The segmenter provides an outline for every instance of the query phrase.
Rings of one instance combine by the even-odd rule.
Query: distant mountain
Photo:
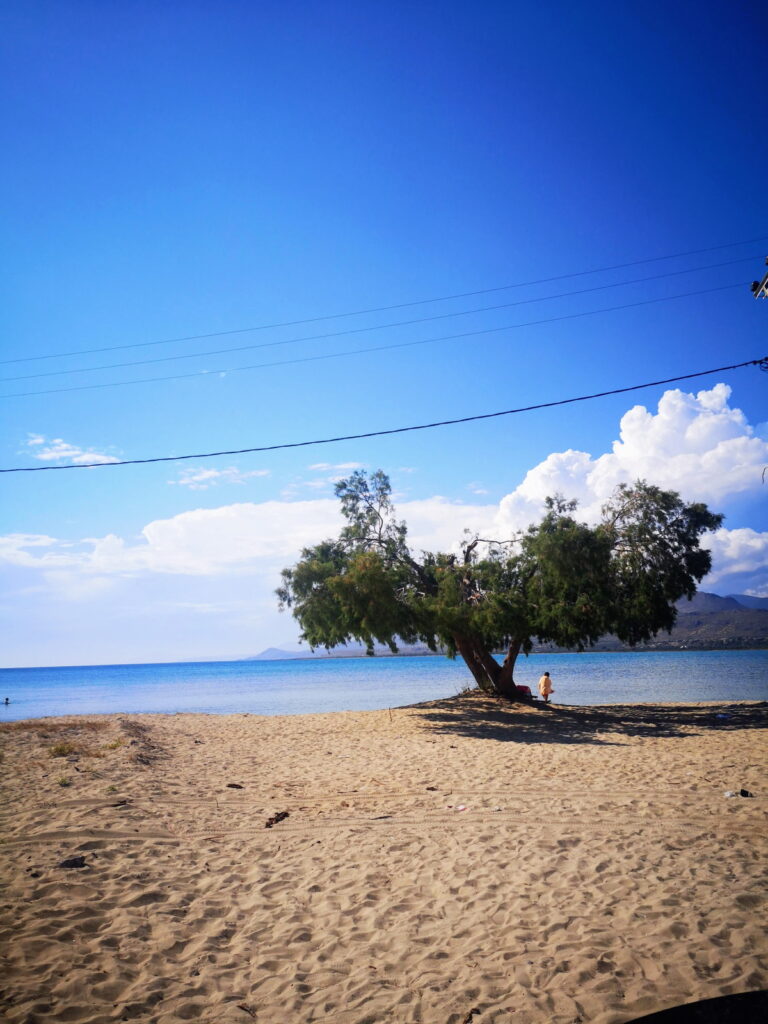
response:
[[[692,600],[683,599],[676,604],[678,615],[676,624],[670,635],[663,631],[647,643],[638,645],[634,650],[678,650],[687,649],[700,650],[768,648],[768,606],[750,607],[742,603],[742,597],[731,596],[725,597],[704,592],[697,592]],[[614,636],[602,637],[594,650],[631,650]]]
[[[286,660],[307,657],[304,652],[289,651],[273,647],[270,647],[256,655],[247,657],[241,660],[260,660],[264,661],[271,660]]]
[[[728,595],[745,607],[756,609],[768,609],[768,597],[760,597],[749,595]]]
[[[768,599],[739,595],[722,596],[698,591],[692,600],[683,599],[677,603],[678,620],[671,634],[662,632],[646,644],[631,649],[613,636],[604,636],[593,649],[597,651],[696,649],[700,650],[768,648]],[[327,652],[322,649],[313,651],[306,647],[298,650],[289,650],[271,647],[247,660],[271,661],[275,660],[344,658],[365,656],[365,646],[353,643]],[[428,656],[433,653],[424,645],[400,645],[398,656]],[[534,652],[553,652],[559,650],[555,645],[534,643]],[[377,644],[375,651],[377,657],[389,657],[393,656],[387,647]]]
[[[678,646],[712,649],[725,648],[768,647],[768,606],[749,607],[742,604],[741,598],[721,597],[712,594],[698,593],[691,602],[678,602],[678,619],[671,636],[666,636],[665,640]],[[661,634],[655,642],[663,640]]]
[[[300,650],[290,650],[275,648],[269,648],[254,656],[242,660],[268,661],[282,660],[318,659],[366,657],[366,649],[364,645],[356,643],[351,643],[345,646],[340,646],[327,651],[322,648],[314,650],[305,647]],[[400,644],[396,655],[392,653],[388,647],[376,644],[374,649],[376,657],[415,656],[429,656],[434,654],[426,645],[420,644],[412,645]]]
[[[727,611],[741,611],[744,607],[735,596],[724,597],[714,594],[703,592],[697,592],[691,600],[684,598],[677,602],[676,606],[680,614],[706,614]]]

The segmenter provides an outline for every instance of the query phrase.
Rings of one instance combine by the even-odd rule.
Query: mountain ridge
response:
[[[753,597],[749,595],[732,595],[724,596],[698,591],[690,601],[684,598],[677,602],[678,618],[671,634],[661,633],[648,642],[630,647],[612,636],[602,637],[590,651],[607,651],[718,650],[768,648],[768,598]],[[328,651],[315,649],[289,650],[272,647],[243,660],[265,661],[344,658],[366,656],[364,644],[351,644]],[[435,653],[422,644],[412,645],[400,645],[396,655],[383,645],[375,645],[376,657],[412,656],[431,656]],[[553,644],[534,644],[533,652],[556,652],[566,650]]]

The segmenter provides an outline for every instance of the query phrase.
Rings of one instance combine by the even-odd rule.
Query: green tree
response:
[[[462,657],[480,688],[504,697],[515,698],[514,665],[519,652],[529,653],[535,639],[582,651],[608,632],[632,646],[674,626],[676,600],[694,595],[697,584],[711,567],[711,556],[699,543],[702,533],[718,528],[723,518],[700,503],[685,504],[678,494],[638,481],[632,488],[621,484],[604,508],[601,522],[593,528],[575,519],[576,502],[557,497],[548,499],[542,520],[505,543],[466,535],[458,554],[423,551],[417,559],[407,544],[407,526],[396,518],[387,474],[356,472],[335,486],[346,522],[338,537],[303,550],[298,564],[284,570],[278,594],[281,608],[291,609],[309,646],[330,648],[356,640],[365,644],[369,654],[377,641],[397,651],[397,642],[418,643]],[[502,664],[493,655],[505,651]]]

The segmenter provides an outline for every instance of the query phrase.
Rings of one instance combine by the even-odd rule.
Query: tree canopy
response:
[[[711,568],[711,554],[700,546],[701,534],[717,528],[723,519],[701,503],[685,504],[678,494],[638,480],[633,486],[620,485],[603,509],[601,522],[592,527],[575,519],[576,503],[557,496],[548,499],[542,520],[505,541],[466,536],[453,553],[423,551],[416,555],[407,544],[407,525],[396,518],[388,476],[380,470],[370,475],[358,470],[335,486],[346,523],[338,537],[304,549],[297,564],[284,570],[278,594],[281,608],[290,608],[310,646],[330,648],[357,640],[372,654],[376,642],[396,651],[398,640],[408,644],[422,642],[432,650],[444,649],[450,657],[461,655],[481,689],[514,699],[513,667],[519,652],[530,653],[535,639],[582,651],[609,632],[632,646],[673,627],[676,617],[675,601],[695,594],[696,585]],[[503,664],[492,655],[505,651]]]

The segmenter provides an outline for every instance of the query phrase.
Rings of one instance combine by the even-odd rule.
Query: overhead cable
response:
[[[101,468],[210,458],[290,449],[391,435],[483,420],[571,404],[677,382],[751,366],[758,366],[763,370],[768,370],[768,355],[760,358],[654,381],[609,390],[591,394],[494,412],[422,424],[319,439],[213,452],[126,460],[104,463],[69,464],[54,466],[19,467],[0,469],[0,473],[37,472],[41,471]]]
[[[209,332],[152,341],[14,358],[0,361],[0,365],[26,361],[32,361],[161,345],[288,327],[369,314],[470,297],[518,288],[526,287],[633,267],[650,263],[708,253],[767,240],[768,235],[731,243],[629,261],[622,263],[572,272],[558,274],[547,277],[458,293],[332,314],[320,315],[299,319],[221,331]]]
[[[709,295],[717,292],[745,287],[743,281],[737,283],[627,303],[599,309],[568,314],[532,321],[417,340],[301,357],[264,363],[225,368],[199,370],[186,373],[161,376],[48,389],[38,391],[0,394],[0,399],[100,389],[209,376],[213,377],[241,371],[320,361],[377,352],[394,350],[498,333],[505,331],[575,319],[693,296]]]
[[[266,348],[287,346],[302,343],[413,325],[543,302],[668,278],[753,261],[751,256],[729,261],[692,268],[653,275],[545,296],[523,299],[501,304],[438,314],[430,316],[295,338],[199,352],[185,353],[170,356],[93,366],[41,372],[0,379],[2,383],[128,367],[154,364]]]

